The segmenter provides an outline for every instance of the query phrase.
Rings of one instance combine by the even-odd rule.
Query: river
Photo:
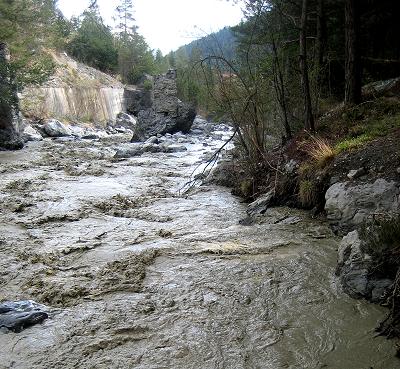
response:
[[[195,188],[190,195],[181,196],[178,191],[188,180],[194,168],[218,148],[229,133],[225,131],[209,136],[202,135],[174,136],[176,140],[188,148],[188,152],[147,154],[125,160],[113,159],[114,153],[129,137],[122,135],[99,141],[48,141],[32,143],[19,152],[0,152],[0,301],[31,299],[48,307],[50,316],[45,322],[18,333],[0,333],[0,368],[75,368],[272,369],[290,368],[369,369],[399,369],[394,342],[375,336],[374,329],[387,312],[383,308],[358,300],[351,299],[342,293],[334,275],[338,240],[323,221],[311,219],[306,212],[285,208],[270,209],[251,226],[240,225],[238,221],[245,217],[246,206],[227,189],[208,184]]]

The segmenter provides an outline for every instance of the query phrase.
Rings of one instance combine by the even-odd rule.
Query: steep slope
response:
[[[24,116],[32,118],[56,118],[63,121],[88,122],[103,125],[113,121],[118,113],[124,110],[124,86],[116,79],[104,73],[76,61],[64,53],[57,53],[51,52],[56,68],[55,74],[44,84],[39,87],[34,86],[26,87],[20,95],[21,109]]]

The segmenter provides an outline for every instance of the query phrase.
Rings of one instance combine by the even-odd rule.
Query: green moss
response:
[[[357,148],[377,138],[385,136],[390,133],[393,129],[400,128],[400,113],[392,115],[384,116],[379,119],[371,119],[363,122],[353,127],[350,131],[356,137],[349,137],[337,143],[335,147],[336,151],[340,152]]]

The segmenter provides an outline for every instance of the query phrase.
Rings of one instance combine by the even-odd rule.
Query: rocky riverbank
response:
[[[326,218],[335,233],[343,238],[338,250],[338,264],[336,272],[345,292],[355,298],[361,298],[390,307],[390,315],[382,332],[390,337],[399,336],[400,330],[399,316],[400,312],[399,294],[400,268],[400,250],[398,242],[400,238],[400,148],[398,143],[400,139],[400,130],[395,120],[399,118],[397,99],[375,103],[380,116],[373,118],[382,120],[379,136],[362,145],[356,140],[343,141],[338,148],[348,145],[350,149],[336,150],[323,138],[299,137],[283,147],[278,147],[270,152],[253,175],[249,175],[246,164],[241,156],[233,152],[230,157],[214,175],[213,182],[233,187],[233,193],[246,197],[249,203],[246,217],[241,220],[242,224],[251,225],[270,208],[283,205],[311,210],[312,216]],[[329,121],[332,126],[334,119],[340,119],[337,112]],[[368,115],[359,117],[367,121]],[[342,116],[349,113],[341,112]]]

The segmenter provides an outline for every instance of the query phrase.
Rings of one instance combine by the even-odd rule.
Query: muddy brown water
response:
[[[20,152],[0,153],[0,300],[32,299],[49,307],[50,320],[19,333],[0,333],[0,368],[211,368],[266,368],[394,369],[400,367],[400,361],[394,357],[396,343],[374,336],[374,328],[387,312],[383,308],[349,298],[341,292],[334,275],[338,241],[325,223],[310,219],[306,213],[285,208],[271,209],[251,227],[239,225],[238,221],[245,216],[245,206],[226,189],[210,185],[200,186],[189,196],[179,196],[178,191],[187,180],[194,167],[221,143],[215,139],[189,135],[185,142],[189,152],[170,154],[146,154],[139,158],[117,161],[112,159],[114,152],[129,138],[122,135],[109,140],[80,142],[46,142],[31,144]]]

